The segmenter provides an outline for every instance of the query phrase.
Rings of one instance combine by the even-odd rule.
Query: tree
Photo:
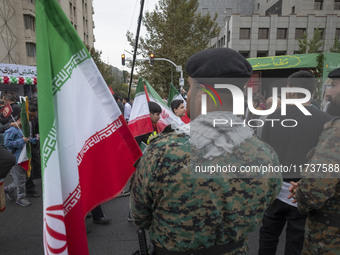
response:
[[[330,52],[339,53],[340,53],[340,43],[337,37],[336,39],[335,37],[334,42],[334,43],[332,47],[330,48]]]
[[[90,54],[98,68],[105,81],[107,85],[112,87],[114,79],[114,76],[112,75],[111,66],[105,63],[101,60],[101,56],[102,52],[97,50],[96,49],[92,47],[93,48],[88,49]]]
[[[156,58],[165,58],[169,59],[178,65],[184,67],[188,58],[195,53],[208,47],[209,40],[219,35],[219,29],[216,22],[217,14],[212,18],[209,14],[205,15],[196,12],[198,7],[198,0],[160,0],[156,6],[154,11],[146,13],[144,18],[143,23],[147,31],[146,37],[141,37],[139,50],[144,58],[148,58],[150,53],[154,53]],[[179,76],[175,69],[170,63],[162,61],[154,61],[154,65],[151,65],[147,62],[135,63],[139,70],[139,74],[148,80],[155,88],[160,95],[164,97],[168,95],[168,91],[171,79],[172,70],[174,74],[174,83],[177,84]],[[128,31],[127,37],[132,47],[134,44],[134,35]]]
[[[302,54],[313,53],[317,53],[321,46],[322,48],[323,44],[323,39],[322,32],[318,27],[314,32],[313,36],[308,42],[308,37],[306,32],[305,31],[301,39],[298,40],[299,52]]]
[[[319,49],[323,46],[323,37],[322,32],[318,27],[314,32],[313,36],[308,42],[308,37],[306,33],[303,34],[302,38],[298,40],[299,50],[301,54],[313,53],[317,53]],[[313,71],[315,78],[317,78],[317,83],[315,91],[315,95],[317,95],[319,99],[320,97],[321,90],[320,88],[321,84],[320,77],[323,72],[324,59],[324,55],[325,54],[321,53],[317,56],[317,65],[315,71]]]
[[[112,88],[115,94],[120,96],[123,97],[127,97],[128,91],[128,86],[126,83],[126,79],[128,75],[127,71],[123,71],[123,76],[121,79],[117,73],[118,72],[122,72],[116,68],[114,68],[110,65],[109,65],[102,61],[101,56],[102,52],[97,50],[94,48],[89,49],[88,47],[89,52],[91,55],[93,59],[105,81],[108,86]],[[115,72],[112,70],[115,69]]]

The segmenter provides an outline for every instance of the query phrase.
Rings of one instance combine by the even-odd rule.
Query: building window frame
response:
[[[275,56],[280,56],[287,55],[287,51],[275,51]]]
[[[242,40],[248,40],[250,39],[250,35],[251,29],[249,28],[240,28],[240,34],[239,39]]]
[[[240,51],[238,52],[246,58],[249,58],[250,56],[250,51]]]
[[[268,51],[257,51],[257,57],[268,57],[268,53],[269,55]]]
[[[302,39],[303,34],[306,32],[306,28],[296,28],[295,31],[295,39],[298,40],[298,39]]]
[[[325,28],[314,28],[314,34],[317,29],[321,32],[321,34],[322,39],[325,39]]]
[[[258,31],[258,39],[267,39],[265,40],[269,39],[269,28],[259,28]]]
[[[340,28],[336,28],[335,33],[335,39],[339,40],[340,42]]]
[[[35,30],[35,17],[31,15],[27,14],[22,15],[24,16],[24,25],[26,30],[36,31]]]
[[[32,58],[36,58],[36,44],[31,42],[26,42],[26,51],[27,57]]]
[[[286,40],[287,38],[287,33],[288,29],[286,28],[277,28],[277,39],[280,40]]]
[[[334,0],[334,10],[340,10],[340,0]]]
[[[322,0],[314,0],[314,10],[323,10],[323,5],[324,1]]]

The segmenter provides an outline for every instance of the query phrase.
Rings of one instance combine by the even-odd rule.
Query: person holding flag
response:
[[[3,109],[2,110],[2,115],[0,118],[0,123],[2,124],[6,124],[8,123],[12,120],[17,118],[20,114],[20,106],[16,103],[16,99],[15,96],[9,94],[4,96],[5,101],[5,105]]]
[[[12,127],[5,131],[4,138],[4,144],[7,149],[15,155],[16,159],[16,165],[11,169],[11,173],[13,178],[13,182],[7,186],[6,186],[4,190],[9,200],[14,200],[15,196],[14,191],[17,190],[16,204],[25,207],[31,205],[31,202],[27,199],[26,194],[26,171],[30,168],[27,168],[28,164],[26,163],[28,160],[26,152],[26,144],[32,143],[33,144],[37,143],[38,139],[37,137],[33,138],[25,137],[22,131],[22,120],[20,117],[16,122],[17,127]]]
[[[138,82],[136,92],[134,103],[134,107],[132,108],[131,115],[129,123],[129,127],[134,137],[137,137],[155,131],[151,120],[149,107],[148,103],[153,102],[157,103],[161,109],[160,118],[156,125],[157,133],[161,132],[169,125],[175,127],[179,127],[185,124],[177,117],[154,89],[145,79],[141,77]]]
[[[180,120],[186,124],[187,124],[191,121],[187,114],[186,104],[187,106],[187,104],[185,100],[182,95],[178,92],[174,85],[171,82],[170,86],[168,100],[168,105],[176,115],[182,119]],[[177,109],[178,113],[177,115],[175,111],[173,110]],[[180,104],[182,103],[183,105]]]
[[[179,99],[175,99],[177,100],[172,101],[171,106],[172,111],[174,112],[177,117],[181,118],[186,115],[186,108],[184,104],[184,101]]]
[[[152,132],[147,133],[143,135],[139,136],[135,138],[137,142],[138,145],[141,145],[142,142],[147,145],[149,144],[150,138],[155,136],[158,134],[156,125],[160,118],[160,115],[162,111],[161,107],[156,103],[154,102],[148,102],[148,105],[150,113],[150,117],[154,131]]]
[[[86,47],[56,0],[36,0],[37,76],[39,81],[38,88],[38,103],[39,131],[41,148],[43,191],[43,222],[44,250],[45,254],[57,254],[84,255],[89,254],[87,243],[86,229],[84,219],[88,213],[99,205],[117,196],[123,189],[126,183],[135,170],[133,165],[142,154],[134,138],[131,134],[126,122],[109,89]]]

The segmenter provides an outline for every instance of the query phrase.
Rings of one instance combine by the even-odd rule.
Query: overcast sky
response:
[[[123,51],[126,50],[131,51],[131,48],[126,39],[126,33],[128,30],[136,34],[137,25],[140,9],[140,0],[94,0],[93,3],[94,13],[93,17],[95,25],[94,31],[95,39],[96,40],[94,45],[96,49],[102,51],[102,59],[103,61],[121,69],[130,71],[130,69],[124,68],[121,64],[121,54],[124,53],[127,58],[132,56]],[[144,7],[144,12],[147,10],[153,10],[158,0],[145,0]],[[141,33],[145,33],[145,29],[142,25],[141,29]]]

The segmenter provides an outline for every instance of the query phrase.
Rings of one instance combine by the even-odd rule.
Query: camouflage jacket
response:
[[[303,214],[315,210],[330,213],[336,213],[340,215],[340,171],[339,167],[340,163],[340,119],[336,119],[327,123],[316,147],[312,158],[309,164],[326,164],[328,172],[324,173],[319,177],[324,177],[327,175],[331,178],[308,178],[302,179],[299,183],[299,187],[297,192],[298,208]]]
[[[138,226],[149,230],[150,239],[154,242],[156,246],[164,248],[170,251],[180,251],[195,250],[228,243],[246,239],[248,233],[254,230],[260,221],[267,206],[275,199],[281,187],[281,178],[258,178],[254,179],[228,178],[192,178],[190,167],[190,149],[189,136],[184,134],[169,133],[164,135],[160,135],[151,142],[139,163],[133,179],[130,204],[133,220]],[[234,150],[234,154],[225,154],[217,158],[221,164],[232,163],[239,166],[245,164],[249,165],[261,163],[266,164],[278,164],[278,157],[268,145],[253,137],[246,140]],[[247,254],[246,252],[238,253],[237,254]]]
[[[338,214],[340,217],[340,173],[339,169],[340,159],[340,149],[339,145],[340,137],[340,119],[329,122],[325,125],[325,129],[320,138],[310,163],[313,164],[327,164],[327,170],[332,168],[328,165],[333,165],[333,172],[323,173],[319,173],[322,175],[328,175],[329,178],[322,178],[326,176],[319,176],[320,178],[306,178],[301,180],[296,194],[298,201],[298,209],[304,213],[312,213],[316,211],[326,214]],[[327,225],[323,223],[313,219],[313,217],[307,217],[305,232],[305,237],[304,246],[302,252],[303,255],[335,255],[339,254],[340,247],[339,228]]]

